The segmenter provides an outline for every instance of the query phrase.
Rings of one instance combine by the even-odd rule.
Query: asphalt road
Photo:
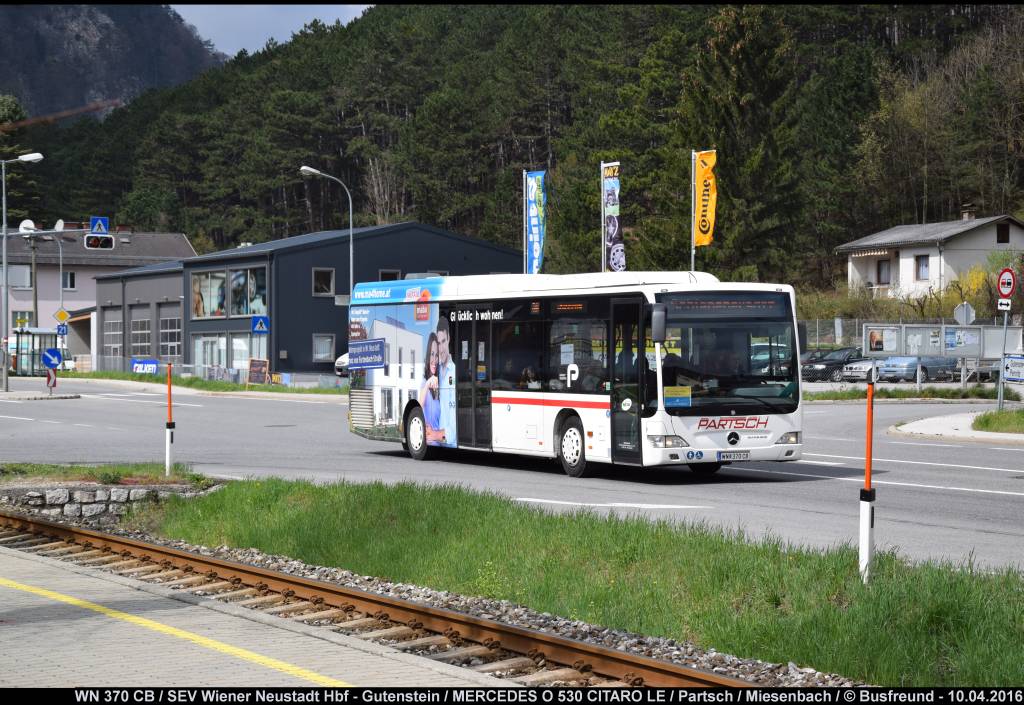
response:
[[[554,462],[468,451],[450,452],[435,461],[418,463],[408,458],[397,444],[368,441],[348,433],[345,403],[337,397],[275,399],[210,396],[175,390],[175,460],[192,463],[202,473],[229,477],[278,476],[316,480],[452,483],[493,491],[558,512],[584,507],[598,511],[709,523],[743,530],[750,536],[774,535],[788,542],[821,547],[857,541],[860,486],[863,481],[865,423],[862,405],[808,405],[805,409],[805,456],[795,463],[745,463],[727,467],[711,478],[698,478],[685,469],[613,469],[599,478],[573,479],[565,476]],[[910,558],[975,562],[976,567],[1024,566],[1024,446],[963,442],[932,442],[887,435],[884,429],[896,422],[946,414],[990,409],[995,405],[878,404],[875,413],[876,541]],[[159,391],[140,392],[114,384],[61,380],[59,391],[81,393],[82,399],[43,401],[0,401],[0,461],[60,462],[163,461],[166,401]],[[12,389],[37,389],[40,380],[13,380]]]

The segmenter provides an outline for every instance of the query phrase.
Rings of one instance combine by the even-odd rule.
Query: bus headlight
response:
[[[800,444],[800,432],[788,432],[780,436],[780,437],[776,442],[776,444]]]
[[[688,447],[688,444],[681,437],[672,435],[651,435],[647,437],[655,448],[675,448]]]

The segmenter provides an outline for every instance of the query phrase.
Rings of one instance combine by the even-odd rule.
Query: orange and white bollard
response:
[[[167,368],[167,419],[165,435],[165,476],[170,476],[172,462],[171,447],[173,443],[173,432],[175,425],[173,421],[172,406],[171,377],[172,379],[172,364],[168,363]]]
[[[866,440],[865,455],[865,483],[864,488],[860,490],[860,513],[859,570],[864,584],[868,582],[870,575],[870,566],[872,561],[874,549],[873,533],[874,525],[874,511],[875,491],[871,485],[873,430],[873,403],[876,369],[873,362],[868,378],[867,391]]]

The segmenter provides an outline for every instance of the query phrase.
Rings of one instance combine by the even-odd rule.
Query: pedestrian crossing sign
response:
[[[109,217],[92,216],[90,218],[90,234],[105,235],[109,234]]]
[[[268,316],[252,316],[252,325],[251,332],[254,334],[269,334],[270,330],[270,322]]]

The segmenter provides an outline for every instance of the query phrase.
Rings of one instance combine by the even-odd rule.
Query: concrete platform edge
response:
[[[148,583],[94,569],[7,548],[0,546],[0,556],[8,555],[22,559],[55,566],[73,573],[104,580],[143,592],[216,611],[232,616],[316,638],[375,656],[387,658],[445,675],[456,677],[473,682],[483,687],[523,687],[516,683],[473,672],[468,669],[433,661],[402,652],[384,645],[374,643],[274,616],[261,614],[242,607]]]

